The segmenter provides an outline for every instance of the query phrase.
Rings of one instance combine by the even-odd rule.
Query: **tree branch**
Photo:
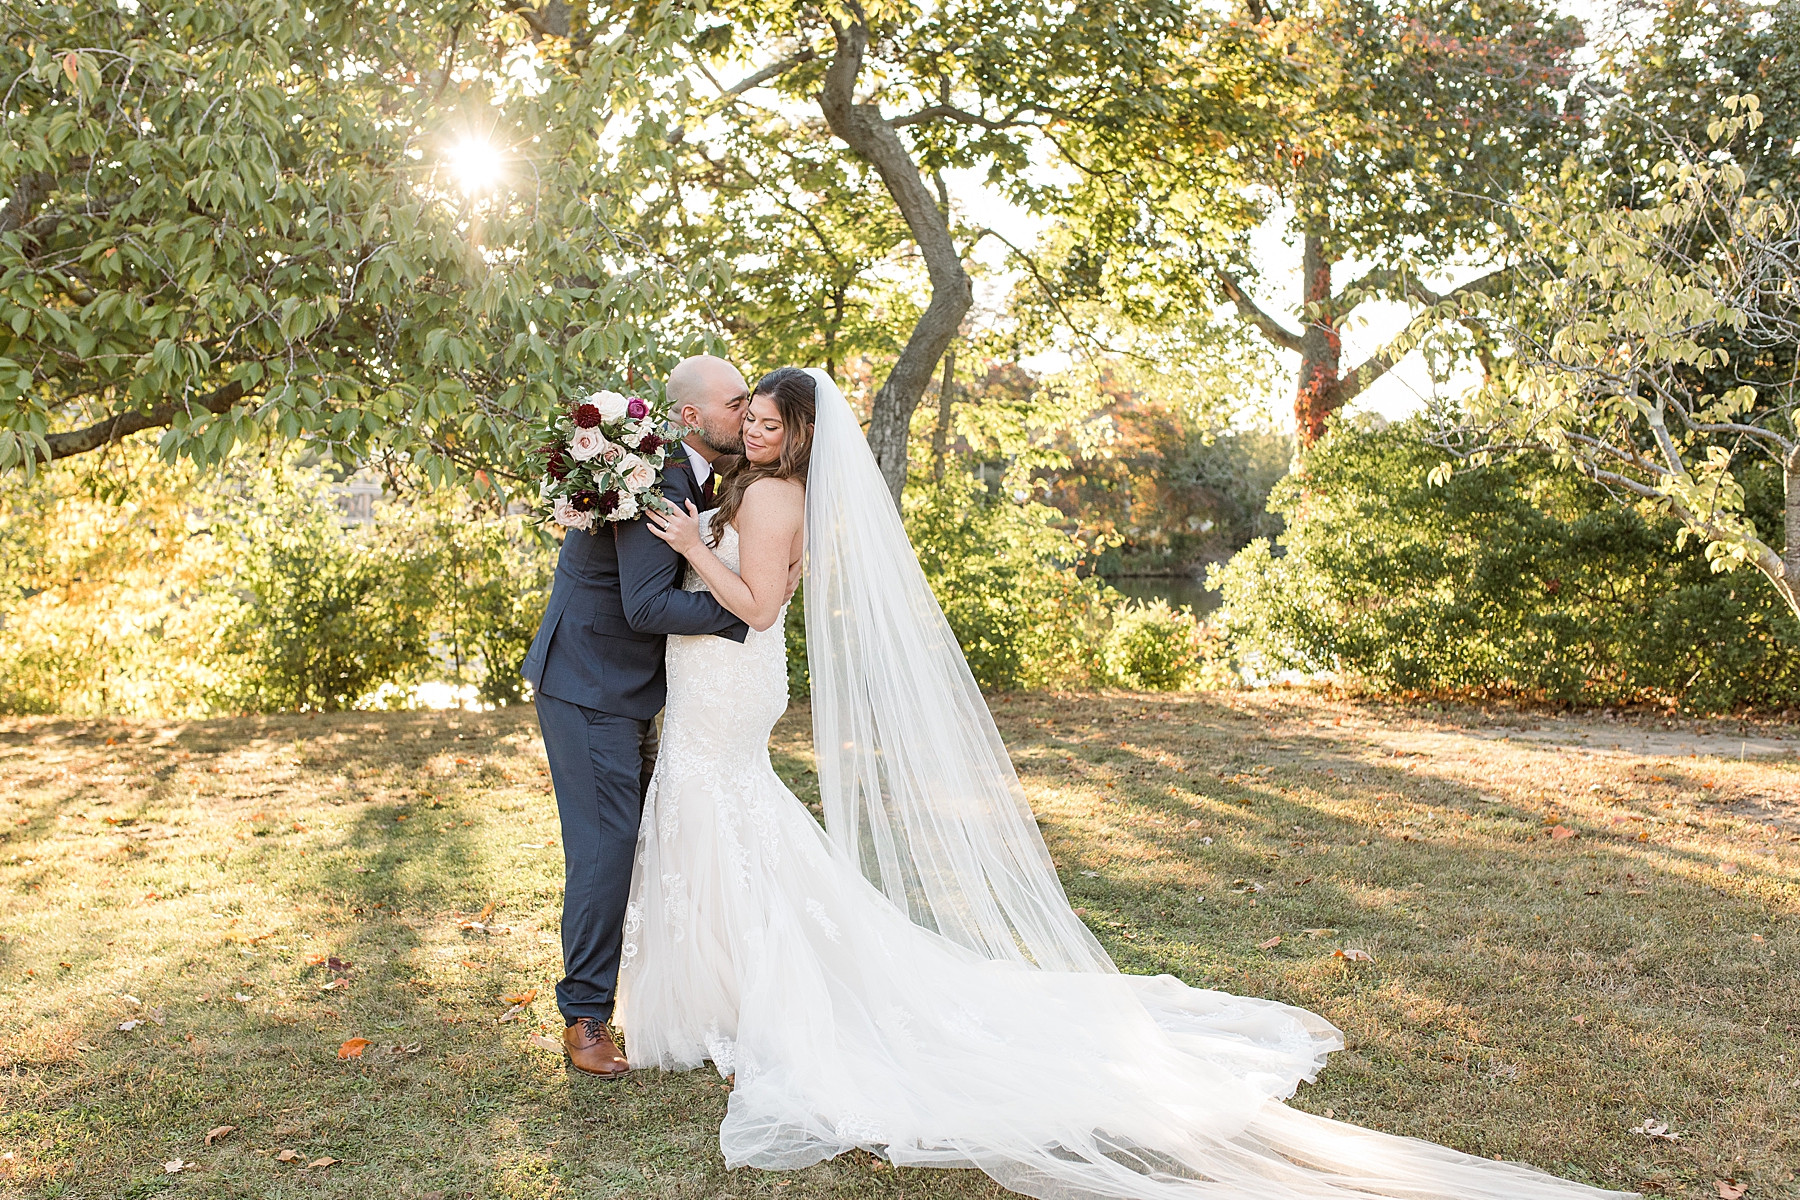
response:
[[[1333,411],[1353,400],[1400,361],[1410,352],[1424,326],[1433,319],[1432,314],[1421,314],[1408,324],[1405,330],[1351,371],[1345,372],[1330,390],[1329,402]],[[1440,294],[1434,292],[1411,274],[1406,281],[1406,294],[1433,308],[1469,295],[1489,295],[1518,268],[1508,265]],[[1485,326],[1473,317],[1463,317],[1460,322],[1475,332],[1485,332]],[[1376,271],[1364,276],[1364,281],[1373,279],[1383,282],[1393,277],[1391,272]],[[1483,353],[1483,367],[1491,371],[1488,356]]]
[[[741,80],[730,88],[722,89],[720,99],[732,98],[776,78],[797,66],[811,60],[814,56],[811,48],[800,51],[784,59],[764,67]]]
[[[40,455],[40,461],[51,461],[95,450],[146,429],[167,427],[180,415],[197,407],[216,414],[225,412],[245,396],[246,390],[242,384],[234,381],[197,401],[161,404],[147,411],[127,411],[118,413],[83,429],[48,435],[49,456],[47,460]]]
[[[913,113],[888,119],[886,123],[894,129],[935,120],[946,119],[957,123],[978,126],[992,131],[1033,126],[1036,122],[1016,120],[1020,113],[1026,110],[1022,107],[1016,108],[1004,118],[989,118],[977,113],[971,113],[948,104],[941,103],[928,106]]]
[[[1226,297],[1231,300],[1241,317],[1260,331],[1265,338],[1280,348],[1299,353],[1303,344],[1302,335],[1289,331],[1275,318],[1260,308],[1242,287],[1237,279],[1222,271],[1217,271],[1215,277]]]

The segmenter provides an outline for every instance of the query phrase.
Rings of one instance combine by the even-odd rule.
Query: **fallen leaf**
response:
[[[1654,1140],[1678,1141],[1682,1135],[1671,1132],[1667,1124],[1647,1117],[1640,1125],[1632,1128],[1629,1132],[1641,1134]]]
[[[1084,870],[1079,872],[1080,875],[1090,878],[1097,878],[1099,874],[1099,871],[1089,870]]]
[[[321,991],[329,991],[347,987],[347,981],[339,977],[321,986]]]
[[[276,1160],[282,1162],[294,1162],[299,1161],[300,1156],[294,1149],[282,1149],[276,1156]]]
[[[1765,941],[1763,936],[1759,934],[1751,934],[1751,938],[1752,942],[1761,943]]]
[[[338,1054],[339,1059],[360,1058],[366,1047],[373,1043],[367,1038],[355,1037],[342,1042]]]
[[[146,1013],[146,1019],[160,1027],[166,1026],[166,1017],[163,1009],[150,1009]]]
[[[1273,948],[1277,946],[1281,943],[1282,939],[1281,935],[1276,935],[1258,944],[1258,948],[1265,950]]]
[[[1729,875],[1734,875],[1738,873],[1739,869],[1738,864],[1731,862],[1720,863],[1718,870],[1722,873]]]
[[[521,1004],[514,1004],[497,1019],[497,1023],[506,1023],[525,1018],[525,1006]]]
[[[230,1125],[223,1125],[210,1130],[204,1135],[203,1144],[210,1146],[214,1141],[218,1140],[235,1131],[237,1127]]]
[[[481,911],[475,919],[477,922],[486,922],[492,915],[496,909],[496,902],[489,902]]]
[[[141,1000],[135,996],[130,994],[122,994],[120,998],[125,1002],[133,1006],[141,1006]]]
[[[330,1157],[321,1157],[306,1164],[306,1169],[319,1168],[337,1164],[342,1160]]]
[[[1558,824],[1551,829],[1551,836],[1553,840],[1566,840],[1579,836],[1576,830],[1564,825]]]
[[[564,1048],[561,1041],[542,1034],[533,1033],[527,1036],[527,1042],[532,1045],[544,1050],[560,1054]]]
[[[163,1163],[163,1167],[166,1173],[172,1174],[179,1173],[190,1168],[194,1165],[179,1158]]]
[[[513,1005],[523,1006],[528,1005],[535,999],[538,989],[533,988],[521,993],[502,997],[506,1002]]]
[[[143,1020],[135,1019],[131,1019],[120,1023],[117,1030],[128,1032],[145,1023]]]
[[[1373,956],[1367,952],[1359,949],[1349,949],[1334,951],[1334,957],[1357,962],[1374,962]]]
[[[1741,1200],[1747,1190],[1747,1185],[1725,1180],[1716,1180],[1715,1185],[1720,1200]]]
[[[339,973],[343,973],[347,972],[352,968],[353,964],[333,956],[326,959],[326,964],[331,971]]]
[[[305,957],[305,965],[310,966],[322,965],[326,963],[328,957],[324,954],[310,954]]]

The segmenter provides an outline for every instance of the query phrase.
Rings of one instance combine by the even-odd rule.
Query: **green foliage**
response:
[[[147,446],[127,444],[100,461],[56,466],[28,482],[15,476],[0,493],[0,542],[6,550],[0,585],[0,711],[194,716],[218,711],[329,710],[396,702],[421,680],[473,685],[478,699],[497,704],[521,700],[519,667],[547,600],[556,546],[519,517],[501,517],[458,494],[424,489],[378,506],[374,524],[346,523],[326,472],[302,467],[267,468],[244,459],[208,475],[157,461]]]
[[[1003,689],[1087,682],[1101,672],[1096,650],[1106,617],[1106,590],[1098,579],[1078,577],[1073,569],[1079,548],[1059,526],[1061,514],[1048,506],[992,491],[973,474],[955,470],[936,482],[915,475],[904,497],[906,527],[924,570],[978,682],[985,688]]]
[[[8,6],[9,36],[0,42],[0,196],[0,468],[92,449],[120,431],[165,427],[163,453],[217,464],[243,441],[308,439],[351,464],[388,449],[439,479],[512,463],[523,450],[516,431],[579,384],[619,383],[706,340],[682,314],[685,299],[717,283],[717,264],[701,253],[665,270],[613,235],[606,197],[634,191],[641,144],[631,136],[602,143],[599,113],[627,107],[657,83],[633,67],[689,28],[679,12],[634,37],[542,37],[520,16],[482,7],[236,0],[181,7],[82,0],[65,4]]]
[[[0,712],[198,716],[227,702],[236,667],[220,647],[219,631],[233,623],[242,601],[214,582],[232,569],[227,546],[210,533],[210,503],[188,468],[160,464],[145,446],[130,445],[113,449],[88,471],[50,470],[29,482],[16,475],[0,480]]]
[[[1597,487],[1536,458],[1496,463],[1456,473],[1440,487],[1427,482],[1438,456],[1419,421],[1365,432],[1342,422],[1308,455],[1302,472],[1276,487],[1271,504],[1288,519],[1280,555],[1262,538],[1210,576],[1226,597],[1220,620],[1242,659],[1263,676],[1285,669],[1337,671],[1384,689],[1487,689],[1583,701],[1651,700],[1707,711],[1750,705],[1781,707],[1800,700],[1800,625],[1771,592],[1713,572],[1698,549],[1674,550],[1675,523],[1650,511],[1621,507]],[[1779,501],[1779,478],[1753,469],[1747,503],[1767,516]]]
[[[429,618],[432,596],[430,558],[342,530],[339,510],[315,481],[288,478],[257,489],[234,521],[242,559],[232,582],[246,593],[246,604],[228,634],[228,645],[244,666],[235,700],[248,711],[336,711],[350,708],[385,684],[404,686],[421,680],[431,664]]]
[[[1125,687],[1148,690],[1180,690],[1194,680],[1201,666],[1201,636],[1199,623],[1189,609],[1174,609],[1161,599],[1145,604],[1122,604],[1116,609],[1104,645],[1104,660],[1107,674]]]

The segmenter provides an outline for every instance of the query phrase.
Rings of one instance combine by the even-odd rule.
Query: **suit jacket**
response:
[[[649,720],[664,707],[666,692],[664,653],[667,634],[715,634],[743,642],[748,626],[723,608],[709,592],[685,592],[679,588],[687,561],[651,532],[643,516],[631,521],[599,524],[593,533],[570,529],[565,535],[546,612],[521,670],[538,692],[601,712]],[[676,450],[663,467],[662,493],[680,509],[690,499],[700,506],[700,489],[683,450]]]

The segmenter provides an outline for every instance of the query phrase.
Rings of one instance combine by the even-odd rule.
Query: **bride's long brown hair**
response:
[[[789,366],[775,369],[758,380],[751,395],[772,398],[784,427],[784,438],[779,457],[772,463],[755,464],[740,455],[723,456],[712,465],[721,473],[722,483],[718,493],[718,512],[714,515],[708,533],[708,544],[717,548],[725,527],[735,519],[749,485],[763,478],[794,479],[804,483],[809,465],[816,411],[816,384],[814,378],[801,368]]]

